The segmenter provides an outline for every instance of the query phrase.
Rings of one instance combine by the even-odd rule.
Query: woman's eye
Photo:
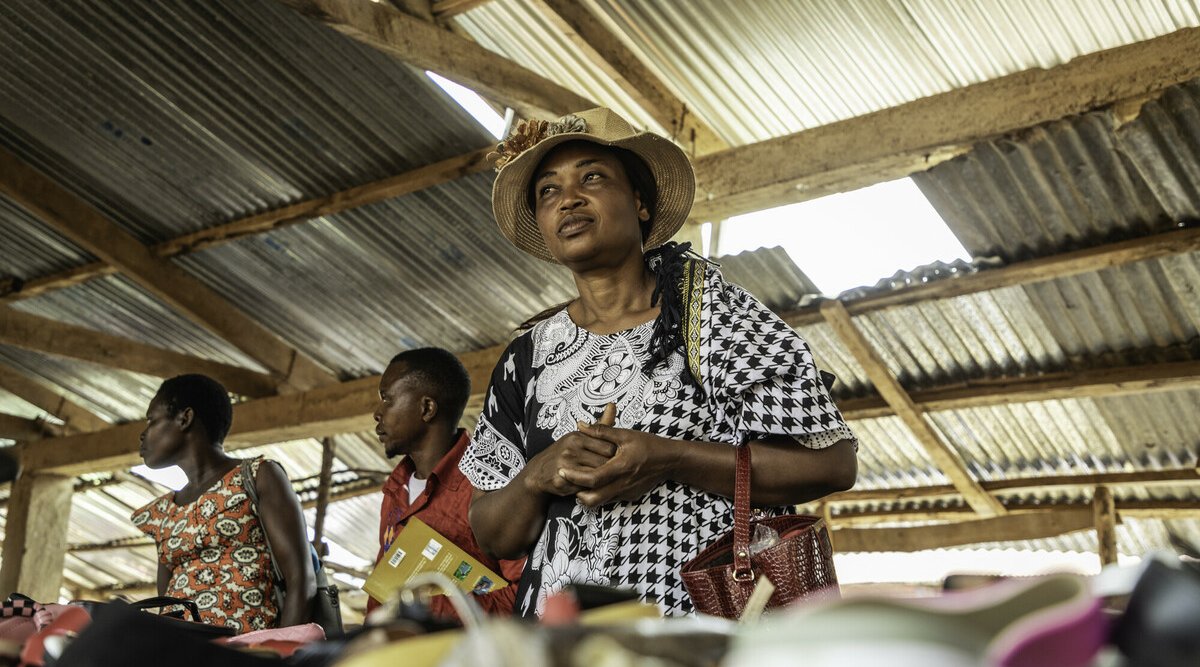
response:
[[[553,186],[545,186],[538,191],[539,198],[545,197],[553,191]]]
[[[590,181],[598,179],[601,175],[596,172],[589,172],[584,176],[584,181]]]

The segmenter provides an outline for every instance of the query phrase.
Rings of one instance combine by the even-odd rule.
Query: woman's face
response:
[[[146,426],[139,438],[140,442],[139,454],[147,466],[153,469],[163,468],[174,464],[185,442],[181,419],[186,417],[190,409],[182,411],[172,418],[164,401],[157,397],[151,401],[146,417]]]
[[[631,185],[623,167],[615,154],[605,147],[587,142],[568,142],[557,147],[548,153],[534,173],[531,185],[535,218],[549,251],[559,262],[573,269],[607,265],[614,266],[626,260],[632,252],[641,257],[642,240],[640,222],[649,219],[649,214]]]

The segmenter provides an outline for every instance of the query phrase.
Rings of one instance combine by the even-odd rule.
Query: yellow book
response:
[[[418,573],[439,572],[456,582],[459,588],[468,593],[484,594],[507,586],[508,582],[500,575],[487,568],[448,539],[414,516],[409,520],[364,583],[363,590],[376,600],[385,601]]]

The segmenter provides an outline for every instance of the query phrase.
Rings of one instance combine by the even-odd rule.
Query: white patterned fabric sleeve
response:
[[[505,350],[493,372],[487,392],[484,406],[470,443],[459,464],[460,470],[475,488],[485,491],[494,491],[507,485],[526,464],[524,435],[525,383],[530,371],[531,356],[529,352],[530,336],[524,335],[517,339]]]
[[[713,293],[706,317],[713,340],[710,348],[713,353],[710,367],[712,397],[738,443],[774,435],[789,436],[803,446],[815,449],[828,447],[842,440],[856,440],[833,401],[815,365],[812,353],[806,341],[779,317],[740,287],[724,282],[718,275],[715,281],[710,277],[707,298]]]

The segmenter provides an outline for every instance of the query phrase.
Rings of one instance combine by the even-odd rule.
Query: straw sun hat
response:
[[[493,186],[492,201],[495,218],[504,236],[519,249],[548,262],[557,262],[548,250],[528,203],[529,184],[535,170],[543,158],[555,147],[566,142],[580,140],[629,150],[644,161],[654,179],[658,190],[651,230],[645,244],[646,249],[657,247],[672,238],[685,222],[694,200],[695,178],[691,163],[680,148],[665,138],[649,132],[640,132],[608,108],[597,108],[565,116],[556,121],[532,120],[521,124],[493,153],[498,173]]]

